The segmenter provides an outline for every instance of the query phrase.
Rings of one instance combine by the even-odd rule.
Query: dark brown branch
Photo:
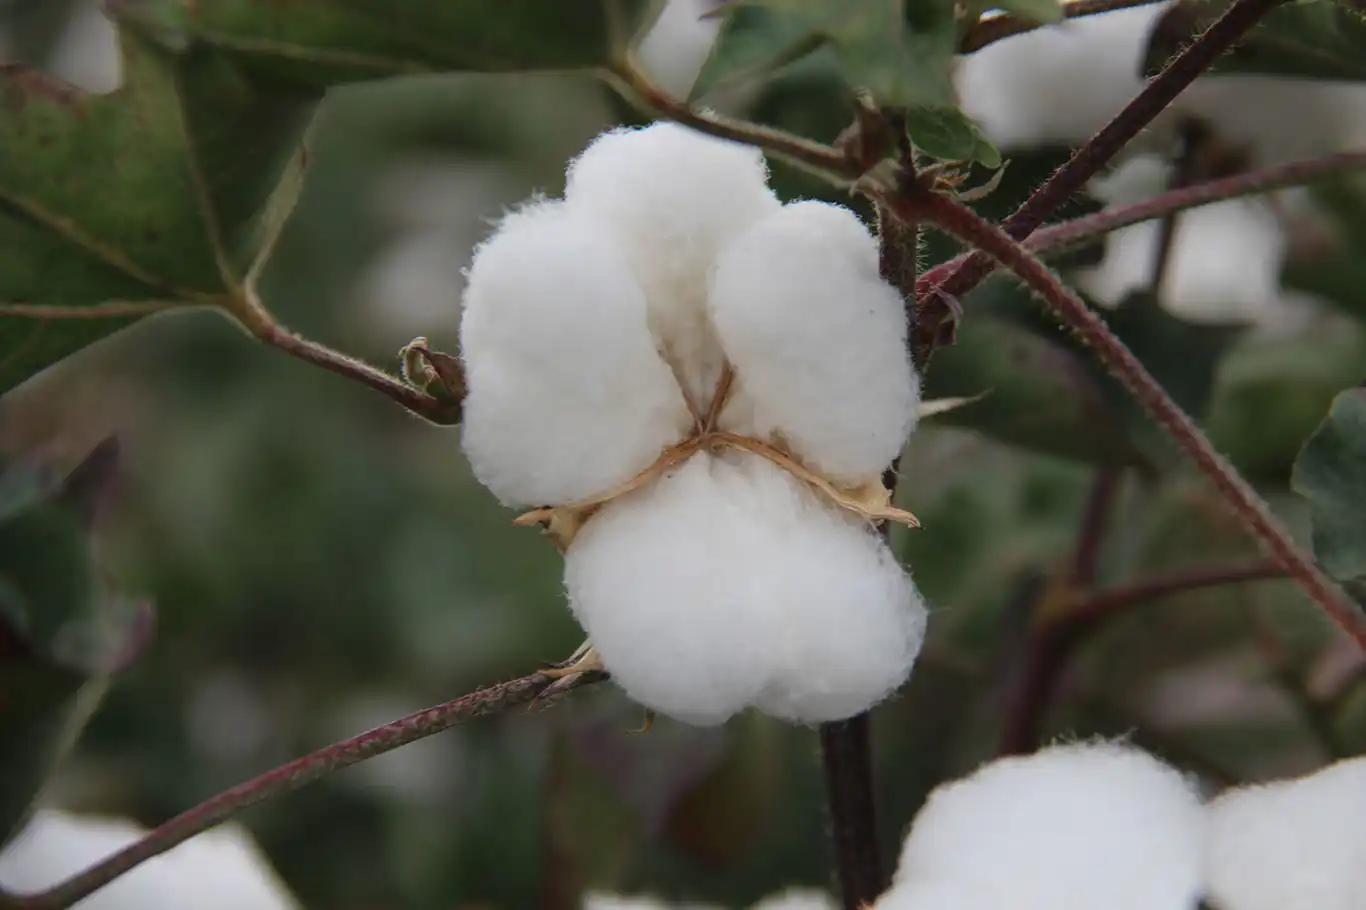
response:
[[[1006,234],[1019,241],[1033,233],[1047,217],[1083,189],[1086,183],[1167,107],[1182,92],[1264,16],[1286,0],[1238,0],[1198,38],[1170,60],[1164,69],[1113,119],[1073,154],[1072,158],[1035,191],[1024,204],[1001,225]],[[953,315],[946,299],[961,299],[992,271],[991,257],[978,250],[959,263],[948,276],[923,275],[917,290],[916,311],[918,344],[930,350],[947,336]]]
[[[588,673],[573,680],[561,680],[540,672],[475,691],[452,701],[413,714],[303,756],[223,792],[165,822],[138,841],[50,889],[31,896],[12,898],[7,906],[20,910],[64,910],[146,861],[219,824],[239,812],[266,799],[294,791],[326,775],[478,717],[499,714],[531,703],[558,680],[557,693],[605,679],[601,673]]]

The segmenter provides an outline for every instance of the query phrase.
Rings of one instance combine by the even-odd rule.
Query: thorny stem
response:
[[[1325,613],[1366,650],[1366,618],[1340,592],[1309,555],[1303,552],[1253,489],[1215,449],[1194,422],[1095,313],[1047,267],[1002,230],[950,198],[921,189],[918,200],[912,197],[910,214],[935,225],[965,243],[992,256],[1017,275],[1090,350],[1209,479],[1224,498],[1230,510],[1288,574],[1296,580]]]
[[[558,683],[556,694],[603,680],[602,673],[587,673],[573,680],[560,680],[540,672],[495,685],[410,715],[316,751],[275,768],[219,794],[165,822],[139,840],[48,890],[32,895],[0,898],[0,906],[16,910],[59,910],[66,909],[146,861],[219,824],[235,814],[266,799],[294,791],[326,775],[478,717],[499,714],[533,703],[547,688]]]
[[[966,54],[975,52],[1000,40],[1045,27],[1045,24],[1010,13],[998,13],[983,18],[966,30],[959,43],[959,53]],[[1161,0],[1066,0],[1061,4],[1064,19],[1078,18],[1156,3]]]
[[[321,344],[298,335],[278,323],[252,293],[248,292],[228,299],[222,308],[258,340],[291,356],[362,384],[384,395],[411,412],[436,424],[449,425],[459,423],[461,415],[461,403],[443,401],[382,370]]]
[[[1006,234],[1019,241],[1033,233],[1050,214],[1082,190],[1087,182],[1182,92],[1271,10],[1287,0],[1237,0],[1202,34],[1169,61],[1162,71],[1114,118],[1074,153],[1071,159],[1034,192],[1021,207],[1001,224]],[[930,350],[951,330],[952,312],[946,300],[961,299],[991,272],[991,257],[978,249],[960,263],[946,276],[922,276],[917,291],[916,310],[918,342]]]
[[[1079,590],[1074,601],[1056,612],[1033,632],[1007,706],[1006,720],[998,750],[1001,755],[1027,754],[1036,748],[1047,710],[1054,701],[1058,687],[1077,647],[1104,621],[1134,606],[1202,588],[1285,577],[1285,571],[1275,561],[1258,561],[1153,576],[1128,584],[1093,593]]]
[[[863,172],[863,166],[859,161],[842,150],[777,129],[696,109],[656,85],[635,62],[627,58],[601,73],[604,80],[629,102],[647,111],[710,135],[755,146],[802,169],[843,184],[851,183]]]

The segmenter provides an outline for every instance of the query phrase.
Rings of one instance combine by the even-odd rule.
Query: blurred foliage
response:
[[[209,315],[149,318],[0,398],[0,449],[27,450],[50,440],[117,429],[124,440],[132,496],[105,535],[122,577],[158,603],[158,638],[122,675],[50,791],[51,800],[157,822],[267,766],[404,713],[566,656],[583,638],[564,606],[558,556],[471,480],[454,431],[420,424],[375,395],[250,343]],[[410,746],[250,812],[245,819],[307,907],[572,907],[585,886],[745,905],[785,884],[832,885],[819,759],[814,732],[746,715],[721,730],[696,730],[662,720],[638,737],[639,710],[607,686],[543,714],[489,719]],[[1011,281],[996,276],[968,297],[957,344],[935,354],[926,394],[987,396],[927,422],[904,457],[899,495],[925,525],[893,539],[935,612],[930,640],[907,689],[875,712],[881,833],[891,845],[931,788],[994,754],[1040,586],[1067,571],[1098,468],[1124,470],[1098,569],[1099,584],[1246,558],[1253,549],[1214,496],[1116,395],[1111,379]],[[387,364],[415,333],[454,351],[461,265],[499,211],[534,192],[559,193],[564,163],[600,129],[635,116],[588,77],[560,74],[420,74],[330,88],[310,124],[308,165],[296,205],[262,281],[263,298],[292,327],[356,355]],[[1366,749],[1366,692],[1355,669],[1327,693],[1308,684],[1341,663],[1333,633],[1287,582],[1215,588],[1171,598],[1116,617],[1079,653],[1042,725],[1043,735],[1122,733],[1216,782],[1311,769],[1330,753]],[[1365,196],[1354,182],[1315,186],[1326,241],[1293,257],[1285,278],[1331,305],[1301,330],[1268,335],[1188,324],[1141,296],[1104,315],[1307,540],[1311,507],[1288,487],[1292,461],[1339,391],[1366,378]],[[121,2],[159,79],[248,73],[238,85],[313,105],[321,87],[360,76],[217,47],[167,53],[210,28],[182,2]],[[715,96],[732,110],[828,142],[853,119],[849,80],[828,46],[752,81],[738,56]],[[433,17],[474,15],[475,4],[397,4],[394,34],[368,27],[371,2],[336,3],[347,48],[406,57],[413,69],[458,66],[473,47],[441,46]],[[267,35],[306,50],[330,39],[277,3],[200,4],[223,35]],[[1014,154],[997,189],[973,207],[999,221],[1068,155],[1068,149]],[[91,213],[111,194],[94,161],[54,160],[11,188],[62,190]],[[146,262],[186,271],[183,280],[212,282],[194,212],[170,212],[174,244],[146,243]],[[82,305],[90,268],[63,259],[29,272],[9,246],[0,263],[53,302]],[[504,57],[496,68],[584,65],[602,51],[588,17],[521,60]],[[860,207],[849,195],[777,166],[773,183],[783,197],[813,196]],[[30,322],[0,318],[0,355],[9,385],[39,365],[12,362]],[[777,6],[740,4],[721,48],[739,55],[740,24]],[[562,25],[576,4],[511,3]],[[926,238],[925,268],[959,252],[946,238]],[[265,172],[245,158],[225,176],[249,186]],[[33,221],[4,208],[0,230],[33,232]],[[1309,709],[1325,714],[1337,739],[1324,743]],[[751,63],[783,48],[764,34]],[[137,154],[170,153],[182,133]],[[150,189],[131,214],[166,202]],[[20,118],[62,116],[40,102]],[[0,150],[0,181],[14,180],[11,160]],[[1095,208],[1078,199],[1057,220]],[[1062,263],[1094,262],[1095,247]]]
[[[1309,500],[1312,515],[1314,550],[1325,570],[1345,585],[1361,603],[1366,604],[1366,507],[1366,385],[1339,393],[1322,424],[1309,439],[1295,464],[1293,483],[1295,489]]]

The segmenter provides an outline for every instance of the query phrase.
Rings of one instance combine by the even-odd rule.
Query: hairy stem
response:
[[[921,189],[920,199],[909,202],[912,215],[934,224],[968,245],[993,257],[1017,275],[1092,352],[1209,479],[1243,526],[1326,613],[1366,651],[1366,619],[1293,539],[1253,489],[1215,449],[1194,422],[1166,392],[1141,363],[1086,304],[1051,271],[1009,235],[950,198]]]
[[[293,357],[366,386],[384,395],[411,412],[436,424],[449,425],[459,423],[461,416],[461,403],[443,401],[406,383],[400,378],[345,354],[296,334],[280,324],[255,298],[254,292],[228,299],[223,305],[223,311],[232,317],[258,340]]]
[[[1032,194],[1002,225],[1007,235],[1018,240],[1028,237],[1049,215],[1083,189],[1086,183],[1177,97],[1264,16],[1286,0],[1238,0],[1203,33],[1169,61],[1162,71],[1113,119],[1074,153],[1073,157]],[[979,250],[960,262],[949,275],[931,281],[929,273],[920,280],[916,302],[919,343],[931,349],[946,337],[953,315],[946,299],[959,299],[978,285],[992,270],[989,255]]]
[[[803,170],[817,174],[838,184],[847,184],[859,177],[864,168],[856,159],[839,149],[777,129],[696,109],[656,85],[630,58],[601,73],[605,81],[629,102],[643,110],[711,135],[755,146]]]
[[[1128,584],[1093,593],[1079,592],[1075,601],[1034,630],[1013,688],[1009,695],[1005,723],[998,750],[1001,755],[1027,754],[1037,747],[1048,708],[1054,703],[1057,690],[1075,651],[1102,622],[1133,607],[1166,597],[1214,586],[1281,578],[1287,574],[1277,562],[1257,561],[1149,576]]]
[[[1048,26],[1036,21],[1010,13],[998,13],[983,18],[966,30],[959,42],[959,53],[966,54],[975,52],[1000,40]],[[1070,19],[1089,16],[1156,3],[1161,0],[1066,0],[1061,4],[1063,18]]]
[[[69,907],[148,860],[217,825],[237,813],[268,798],[292,792],[328,774],[479,717],[500,714],[533,702],[558,679],[542,673],[536,673],[482,689],[453,700],[415,713],[291,761],[221,793],[167,821],[136,842],[48,890],[29,896],[9,898],[7,906],[21,910],[61,910]],[[561,680],[555,694],[602,680],[602,673],[589,673],[572,680]]]

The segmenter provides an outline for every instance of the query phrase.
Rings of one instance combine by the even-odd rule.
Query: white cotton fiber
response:
[[[675,904],[651,897],[630,897],[599,893],[590,893],[583,896],[582,910],[720,910],[712,905],[691,903]]]
[[[1015,904],[1001,904],[999,898],[989,890],[977,888],[973,882],[949,881],[926,879],[908,883],[897,882],[872,905],[872,910],[1015,910]]]
[[[825,892],[811,889],[795,888],[768,896],[752,906],[749,910],[837,910],[837,905],[831,896]]]
[[[720,456],[702,452],[651,486],[607,506],[583,528],[566,554],[566,579],[571,606],[616,682],[636,701],[663,714],[697,725],[717,725],[749,705],[796,722],[813,723],[848,717],[882,700],[906,678],[923,638],[926,612],[913,585],[869,526],[834,512],[791,476],[755,454],[730,451]]]
[[[683,376],[688,393],[701,405],[709,400],[721,367],[721,354],[705,312],[708,273],[721,249],[748,226],[781,205],[766,184],[766,167],[761,153],[750,147],[714,138],[675,124],[658,123],[643,129],[610,131],[597,138],[569,168],[565,198],[571,206],[591,213],[607,225],[624,251],[648,300],[651,328],[662,350]]]
[[[730,404],[722,415],[721,428],[763,439],[781,438],[798,458],[836,482],[853,483],[879,475],[900,452],[914,424],[919,394],[907,344],[907,323],[902,295],[879,276],[876,242],[851,210],[813,200],[788,205],[749,228],[724,250],[714,270],[709,304],[719,339],[737,374]]]
[[[1230,790],[1210,804],[1207,862],[1208,894],[1218,910],[1363,910],[1366,906],[1366,758],[1341,761],[1305,778]]]
[[[477,478],[506,503],[524,506],[556,505],[600,493],[638,473],[689,431],[692,422],[671,371],[659,356],[647,326],[645,297],[612,239],[596,220],[561,203],[538,203],[507,218],[497,232],[477,250],[469,272],[460,334],[468,391],[464,403],[463,444]]]
[[[1140,750],[1115,743],[1058,745],[1029,756],[997,760],[964,779],[937,788],[919,813],[906,840],[895,881],[899,887],[935,880],[982,899],[978,906],[1032,910],[1194,910],[1200,893],[1204,814],[1194,787],[1180,773]]]
[[[206,832],[141,865],[76,904],[76,910],[294,910],[300,906],[245,829],[231,823]],[[32,892],[47,888],[140,839],[147,832],[137,824],[122,818],[80,815],[54,810],[39,810],[0,854],[0,887],[9,892]]]

